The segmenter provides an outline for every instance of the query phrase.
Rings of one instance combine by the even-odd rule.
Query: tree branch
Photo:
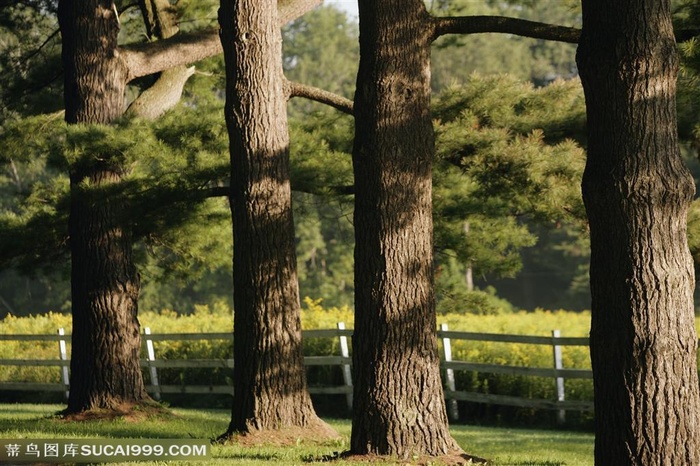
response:
[[[462,17],[432,17],[434,31],[433,40],[443,35],[452,34],[497,33],[507,33],[525,37],[570,43],[578,43],[581,31],[577,28],[553,25],[514,18],[494,16],[464,16]]]
[[[328,105],[344,113],[352,115],[353,113],[353,102],[350,100],[337,94],[319,88],[285,80],[285,85],[287,92],[289,98],[296,97],[302,97]]]
[[[159,72],[178,66],[187,65],[218,54],[223,52],[217,29],[208,31],[186,34],[180,33],[170,38],[158,41],[121,47],[120,52],[128,71],[127,76],[128,81]],[[318,5],[322,3],[322,0],[278,0],[278,12],[280,27],[298,18]]]
[[[179,66],[163,71],[160,75],[157,81],[147,89],[140,94],[129,106],[126,111],[126,115],[134,115],[149,120],[155,120],[179,103],[185,85],[188,80],[195,72],[195,67]]]
[[[160,72],[170,68],[190,64],[218,54],[223,52],[217,30],[208,31],[191,33],[187,34],[181,33],[170,38],[153,42],[125,46],[120,48],[121,55],[127,69],[127,82],[140,77]]]
[[[151,120],[155,120],[167,111],[174,107],[180,100],[185,84],[195,71],[195,67],[178,66],[163,71],[156,82],[138,96],[127,109],[126,114],[131,114]],[[149,37],[156,37],[162,40],[175,36],[179,30],[174,9],[169,0],[141,0],[140,2],[145,24]]]
[[[297,19],[323,3],[323,0],[277,0],[279,23],[280,27]]]

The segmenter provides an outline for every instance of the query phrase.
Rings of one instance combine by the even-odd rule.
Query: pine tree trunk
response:
[[[577,57],[586,97],[589,130],[588,157],[583,183],[583,192],[591,230],[591,281],[592,303],[591,353],[594,377],[596,425],[595,461],[597,466],[657,465],[700,465],[699,401],[693,299],[694,271],[686,240],[686,213],[694,192],[694,182],[679,155],[676,124],[675,83],[678,65],[668,0],[583,0],[583,31]]]
[[[234,235],[234,400],[229,433],[307,426],[320,422],[315,414],[307,388],[303,360],[294,232],[289,175],[289,140],[286,111],[287,97],[283,87],[281,37],[275,0],[222,0],[220,14],[221,35],[227,72],[227,97],[225,113],[230,138],[231,160],[231,201]]]
[[[351,453],[393,455],[405,458],[415,454],[437,456],[460,450],[448,432],[436,340],[436,320],[433,286],[432,215],[432,162],[434,154],[434,136],[429,108],[430,92],[430,31],[427,12],[421,0],[399,2],[388,0],[360,0],[360,64],[355,101],[356,128],[353,155],[355,178],[355,327],[353,339],[354,401]]]
[[[137,314],[139,282],[132,258],[132,245],[128,233],[115,219],[120,217],[118,200],[108,199],[94,191],[98,188],[121,182],[121,176],[108,170],[90,170],[90,175],[72,174],[71,207],[69,225],[72,259],[71,279],[73,323],[71,360],[70,393],[67,412],[72,413],[95,409],[118,409],[150,400],[145,390],[140,365],[140,350],[141,344]],[[87,189],[82,188],[85,182],[89,183]]]
[[[73,321],[70,390],[67,412],[71,413],[100,408],[112,409],[127,404],[141,403],[149,399],[145,391],[139,362],[140,340],[137,310],[139,282],[132,256],[132,241],[128,230],[121,225],[119,212],[121,201],[99,194],[100,190],[121,181],[121,168],[110,163],[111,154],[94,154],[92,161],[71,167],[71,197],[69,227],[71,254],[71,278]],[[98,0],[61,0],[59,4],[59,18],[63,42],[63,61],[65,73],[65,87],[66,121],[71,124],[108,124],[123,113],[126,70],[116,54],[119,23],[112,3]]]

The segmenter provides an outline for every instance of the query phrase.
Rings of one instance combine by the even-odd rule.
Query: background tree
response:
[[[353,300],[351,197],[338,197],[334,185],[350,185],[347,174],[331,173],[343,182],[335,183],[330,176],[318,179],[340,163],[344,173],[351,173],[352,118],[314,103],[311,114],[296,111],[297,105],[308,106],[307,101],[293,100],[290,107],[292,182],[299,257],[300,295],[323,298],[328,306],[350,304]],[[549,308],[586,309],[590,306],[587,278],[587,232],[556,217],[533,223],[528,216],[518,215],[515,225],[528,228],[528,245],[537,237],[535,246],[512,249],[513,265],[522,262],[522,269],[499,272],[473,269],[474,292],[468,292],[464,278],[469,260],[453,256],[455,245],[442,244],[441,234],[436,235],[438,310],[486,308],[496,310],[503,302],[495,300],[495,308],[482,300],[490,297],[481,293],[487,289],[508,300],[517,309]],[[192,223],[181,232],[149,232],[135,245],[141,280],[140,308],[144,309],[172,309],[189,313],[195,304],[232,305],[230,263],[223,259],[230,254],[228,219],[194,233],[198,227]],[[2,123],[4,135],[20,116],[61,109],[59,69],[60,47],[51,5],[25,1],[1,5],[0,12],[5,22],[0,26],[7,39],[3,41],[2,107],[6,117]],[[295,72],[304,70],[305,82],[328,89],[342,82],[344,95],[349,96],[354,84],[346,75],[357,66],[357,24],[328,6],[304,16],[284,30],[285,72],[291,80],[302,80]],[[23,313],[70,310],[69,282],[65,256],[51,265],[33,260],[21,272],[5,265],[0,273],[0,312]],[[197,63],[198,73],[190,77],[182,95],[189,111],[180,108],[170,120],[181,133],[156,130],[174,159],[203,150],[183,135],[212,142],[211,135],[195,122],[203,114],[221,114],[224,75],[221,57]],[[52,197],[42,185],[61,175],[51,163],[46,166],[36,134],[48,135],[27,120],[26,130],[35,134],[17,146],[3,145],[3,169],[0,174],[1,198],[8,211],[28,213],[27,201],[46,206]],[[505,81],[481,85],[470,77],[478,62],[464,61],[469,54],[458,39],[433,48],[432,84],[449,82],[468,87],[478,84],[491,125],[508,127],[512,118],[500,118],[524,100],[502,101],[489,86],[512,86]],[[693,56],[697,51],[692,40],[681,44],[684,57],[682,78],[679,84],[679,125],[684,157],[696,177],[700,172],[695,157],[693,130],[696,124],[697,81]],[[216,2],[178,2],[181,34],[215,27]],[[558,2],[514,2],[503,12],[537,20],[537,15],[562,9],[575,20],[576,9]],[[122,11],[120,41],[126,42],[146,34],[139,9]],[[691,2],[674,10],[679,31],[692,31],[695,21]],[[152,76],[131,81],[127,87],[127,102],[154,83]],[[545,57],[558,57],[557,44],[529,39]],[[30,238],[27,230],[3,241],[10,253],[23,247],[16,237]],[[518,74],[518,61],[501,60],[497,71]],[[512,35],[506,43],[476,57],[507,52],[517,38]],[[489,49],[501,35],[471,35],[468,40],[478,39]],[[52,257],[43,232],[36,242],[48,247],[39,251],[33,246],[35,257]],[[699,257],[695,229],[693,220],[689,229],[694,257]],[[216,231],[216,241],[223,248],[218,252],[205,242]],[[570,137],[584,145],[586,140],[572,125]],[[432,1],[432,13],[448,14],[443,5]],[[568,58],[561,63],[573,63],[573,46],[564,44]],[[437,162],[435,184],[440,189],[442,162]],[[546,113],[542,121],[546,143],[550,139]],[[453,176],[462,176],[453,164],[446,164]],[[224,212],[221,202],[213,200],[207,204]],[[134,174],[144,175],[143,164],[134,166]],[[323,54],[314,49],[318,42],[324,43]],[[438,203],[436,220],[445,218]],[[148,178],[154,189],[159,177]],[[65,237],[54,244],[58,250]],[[452,7],[460,7],[460,2],[451,1]],[[463,299],[472,304],[458,306]],[[223,133],[221,147],[227,147]],[[227,178],[225,168],[219,178]],[[44,233],[51,226],[39,227]]]
[[[175,215],[174,206],[187,196],[184,184],[178,195],[171,184],[173,170],[179,170],[180,182],[191,179],[186,188],[205,192],[210,186],[228,185],[228,168],[212,173],[212,161],[221,150],[228,150],[225,131],[216,132],[217,116],[223,113],[224,68],[221,56],[196,63],[200,71],[189,79],[184,91],[185,108],[178,108],[153,123],[140,122],[151,127],[160,144],[151,154],[141,150],[140,159],[129,158],[131,170],[127,183],[141,182],[143,190],[132,190],[134,204],[149,203],[158,191],[164,193],[158,199],[160,217],[133,205],[140,215],[135,254],[142,280],[140,306],[149,309],[173,309],[189,313],[195,304],[233,305],[231,289],[232,273],[230,260],[222,259],[230,255],[230,210],[222,222],[218,200],[208,201],[209,211],[201,203],[202,195],[191,193],[192,204],[179,212],[190,212],[191,223],[184,215]],[[41,180],[59,178],[66,163],[46,162],[46,154],[51,150],[49,138],[57,135],[46,128],[55,120],[39,118],[35,121],[7,121],[2,134],[3,154],[14,154],[4,161],[7,175],[0,178],[8,213],[23,215],[5,226],[3,253],[7,258],[3,265],[25,263],[21,273],[34,272],[30,278],[10,269],[3,270],[5,279],[0,282],[0,294],[8,304],[2,310],[16,314],[70,309],[69,283],[62,265],[69,263],[66,256],[50,253],[65,250],[66,233],[62,232],[53,242],[46,241],[48,224],[37,226],[38,243],[45,247],[39,251],[36,244],[27,244],[30,211],[51,204]],[[301,192],[295,205],[302,225],[321,227],[324,244],[301,256],[302,265],[309,268],[302,281],[305,295],[327,297],[327,303],[348,304],[352,299],[352,274],[351,227],[348,201],[336,198],[331,187],[351,184],[350,154],[341,155],[313,134],[321,127],[325,136],[330,136],[337,125],[325,122],[314,128],[297,122],[294,129],[295,184]],[[212,11],[195,9],[181,2],[177,7],[183,7],[180,24],[184,33],[211,25],[202,20]],[[145,34],[140,14],[125,13],[122,18],[122,40]],[[152,84],[154,79],[148,77],[131,82],[127,89],[127,99],[132,99]],[[33,132],[47,137],[29,139],[22,132]],[[9,98],[5,101],[13,110],[21,105]],[[304,229],[300,228],[299,244],[306,245]],[[337,27],[330,25],[325,37],[331,37]],[[338,44],[339,52],[348,43],[348,39]],[[346,119],[339,122],[341,128],[349,127]],[[41,112],[25,105],[28,113]],[[136,130],[121,125],[122,132]],[[323,220],[321,224],[311,219],[315,216]],[[10,48],[4,56],[12,55],[15,50]],[[308,222],[303,219],[306,212],[311,216]],[[23,250],[28,252],[20,258],[17,253]],[[61,152],[53,160],[65,158]],[[25,64],[29,72],[35,67]],[[323,196],[305,194],[312,191]],[[27,200],[36,204],[29,208]],[[153,220],[148,226],[145,218]]]
[[[583,0],[583,30],[577,56],[586,98],[588,121],[588,157],[583,180],[583,194],[591,230],[591,281],[592,303],[591,354],[594,375],[596,440],[595,457],[597,465],[617,465],[698,464],[700,434],[697,429],[699,401],[693,302],[693,269],[686,238],[686,216],[694,191],[693,180],[679,155],[675,103],[678,60],[668,1],[636,0],[612,4],[595,0]]]
[[[353,117],[309,99],[294,99],[289,102],[291,141],[291,172],[298,260],[299,283],[301,296],[322,298],[324,305],[335,306],[352,305],[354,288],[352,250],[354,242],[352,223],[352,197],[347,190],[353,185],[351,157]],[[283,28],[284,73],[287,79],[324,89],[349,98],[353,96],[358,62],[357,24],[333,6],[321,6]]]
[[[286,26],[283,30],[284,70],[288,79],[321,88],[350,99],[353,96],[359,56],[358,52],[356,22],[349,20],[343,12],[332,6],[321,6]],[[296,99],[290,102],[290,117],[307,117],[314,112],[320,112],[338,117],[337,112],[312,101],[304,99]]]
[[[0,127],[5,134],[9,125],[22,116],[40,112],[51,113],[63,108],[60,49],[60,36],[56,30],[55,19],[57,3],[50,1],[26,2],[2,4],[0,8],[0,101]],[[15,269],[4,267],[0,274],[0,315],[7,313],[20,314],[27,308],[35,307],[37,312],[49,310],[51,305],[56,309],[69,302],[68,272],[28,267],[21,274]],[[49,184],[56,175],[42,160],[30,159],[27,155],[31,138],[23,137],[24,143],[13,147],[2,147],[0,158],[0,203],[3,210],[19,216],[24,210],[23,203],[16,201],[30,198],[34,182]],[[38,303],[45,304],[39,308]]]
[[[569,230],[583,232],[584,213],[578,186],[583,171],[584,151],[572,138],[581,139],[585,123],[583,96],[578,81],[557,81],[539,89],[508,76],[486,77],[471,75],[462,86],[451,87],[438,94],[432,107],[437,135],[437,159],[434,179],[435,239],[438,267],[438,311],[487,313],[508,310],[508,306],[493,298],[491,285],[504,283],[494,279],[517,276],[521,266],[521,258],[538,240],[538,236],[570,224]],[[471,290],[465,275],[471,268],[475,290]]]

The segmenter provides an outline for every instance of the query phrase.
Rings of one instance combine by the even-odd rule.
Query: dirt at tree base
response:
[[[486,465],[491,464],[489,460],[467,454],[462,451],[457,451],[439,456],[416,456],[409,459],[402,459],[372,454],[366,454],[362,455],[345,452],[324,458],[321,460],[330,462],[341,459],[356,462],[365,462],[369,464],[375,463],[414,466],[435,466],[439,465],[450,466],[475,465]]]
[[[72,413],[64,411],[58,413],[61,420],[68,422],[101,421],[106,421],[117,420],[129,422],[140,422],[145,420],[170,419],[178,417],[169,410],[156,402],[145,402],[143,403],[123,403],[111,408],[98,408]]]
[[[306,427],[292,426],[275,429],[254,430],[243,432],[226,433],[219,437],[218,441],[225,444],[234,444],[245,446],[276,446],[281,447],[298,445],[302,443],[316,445],[339,440],[342,438],[331,426],[319,419]]]

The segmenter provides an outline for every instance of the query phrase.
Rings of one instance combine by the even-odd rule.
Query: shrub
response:
[[[439,316],[438,324],[446,323],[452,331],[550,336],[553,329],[560,329],[563,336],[581,337],[588,334],[590,313],[538,310],[508,314],[480,315],[450,313]],[[230,340],[154,341],[155,352],[158,359],[221,359],[222,368],[158,369],[160,384],[175,385],[231,385],[231,373],[222,361],[232,358],[232,344]],[[453,359],[479,363],[534,367],[553,367],[552,346],[458,340],[452,339]],[[150,327],[153,334],[172,333],[229,333],[233,331],[232,312],[226,305],[197,306],[192,314],[182,315],[170,310],[142,312],[139,317],[142,327]],[[457,390],[555,400],[554,379],[459,371],[456,375]],[[18,318],[10,315],[1,322],[0,334],[54,334],[60,326],[70,333],[70,315],[50,313],[45,315]],[[305,330],[336,327],[338,322],[344,322],[347,328],[353,328],[353,312],[349,307],[323,308],[321,300],[305,298],[302,311],[302,325]],[[0,347],[0,358],[57,359],[58,350],[56,342],[4,342]],[[45,383],[57,383],[60,373],[56,367],[0,367],[0,380]],[[304,344],[305,355],[340,355],[339,338],[306,338]],[[309,385],[337,385],[342,383],[341,367],[310,367]],[[590,368],[588,349],[584,347],[563,347],[564,368]],[[566,380],[566,398],[570,400],[592,400],[592,384],[590,380],[572,380]],[[534,418],[539,414],[529,410],[521,410],[511,416]],[[145,380],[150,382],[150,373],[144,373]],[[495,412],[502,413],[501,408],[488,408]]]

